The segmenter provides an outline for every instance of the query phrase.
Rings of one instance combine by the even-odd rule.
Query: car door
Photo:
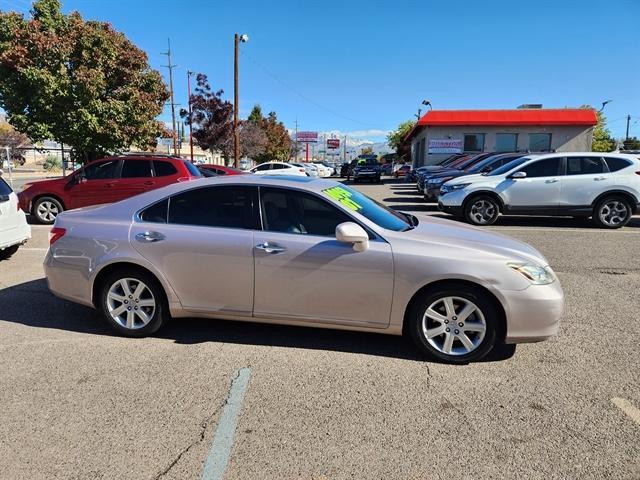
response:
[[[561,180],[561,192],[559,206],[560,209],[574,209],[577,207],[591,208],[591,203],[602,193],[606,191],[609,187],[613,185],[613,176],[609,171],[602,157],[596,156],[567,156],[565,162],[566,162],[565,173]]]
[[[535,161],[520,168],[516,172],[526,172],[526,178],[514,178],[510,175],[497,186],[497,191],[502,195],[508,208],[514,211],[535,211],[553,213],[557,210],[560,198],[562,157],[558,156]]]
[[[121,178],[114,187],[116,194],[116,200],[124,199],[144,192],[154,188],[157,180],[153,177],[151,160],[143,159],[124,159],[121,171]]]
[[[177,168],[171,161],[161,160],[153,160],[153,174],[152,185],[148,185],[148,190],[154,189],[174,183],[178,180],[179,176]]]
[[[119,183],[121,161],[118,159],[96,161],[87,165],[73,176],[65,186],[65,205],[67,209],[72,209],[96,204],[111,203],[119,199],[119,194],[116,188],[118,181]]]
[[[254,229],[257,225],[252,207],[257,204],[257,188],[233,185],[194,188],[175,195],[143,210],[132,226],[130,240],[134,248],[161,271],[175,292],[184,308],[195,312],[250,316],[253,308],[254,262],[253,256],[254,238]]]
[[[362,252],[355,252],[350,244],[338,242],[335,237],[335,226],[354,219],[321,197],[295,189],[268,187],[260,187],[260,200],[263,229],[255,234],[255,289],[254,316],[300,319],[312,322],[377,327],[387,327],[389,320],[393,287],[393,260],[390,245],[382,239],[373,237],[369,243],[369,248]]]
[[[265,175],[271,173],[271,169],[272,165],[271,163],[265,163],[260,165],[259,165],[253,169],[252,170],[253,173],[257,175]]]

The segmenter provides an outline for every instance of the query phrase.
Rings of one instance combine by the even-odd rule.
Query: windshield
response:
[[[525,162],[531,159],[530,157],[523,157],[514,160],[488,173],[488,176],[494,176],[501,175],[519,166]]]
[[[344,185],[338,185],[324,190],[323,189],[322,193],[348,209],[362,215],[384,229],[399,231],[405,231],[410,229],[417,224],[417,219],[413,216],[406,215],[391,209],[379,203],[363,194]]]

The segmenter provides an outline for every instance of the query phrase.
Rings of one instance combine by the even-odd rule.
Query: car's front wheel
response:
[[[39,223],[46,224],[53,224],[58,214],[62,212],[64,209],[61,203],[56,199],[52,197],[40,197],[35,203],[33,207],[33,213]]]
[[[456,364],[462,364],[481,359],[493,349],[498,337],[499,313],[488,295],[480,289],[472,288],[461,288],[454,286],[450,288],[443,288],[430,292],[414,304],[409,314],[409,332],[413,340],[423,353],[434,359]]]
[[[496,222],[500,213],[499,206],[496,200],[490,196],[486,195],[480,195],[470,199],[466,204],[464,211],[465,219],[472,224],[481,226],[486,225],[490,225]]]
[[[602,228],[613,229],[620,228],[627,224],[631,218],[632,214],[632,208],[630,204],[625,198],[616,196],[609,196],[599,201],[594,209],[593,216],[593,220],[596,225]]]
[[[103,318],[111,328],[122,335],[130,337],[143,337],[154,333],[163,325],[168,310],[162,286],[152,274],[136,269],[121,269],[110,274],[101,282],[98,299],[99,303],[98,308]]]

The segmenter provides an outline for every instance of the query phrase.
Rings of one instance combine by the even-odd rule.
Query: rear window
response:
[[[121,176],[123,178],[135,178],[150,177],[152,176],[151,169],[151,162],[147,160],[125,160],[123,166]]]
[[[162,223],[166,223],[168,214],[168,198],[161,201],[148,207],[140,213],[140,219],[146,222]]]
[[[627,167],[633,163],[628,160],[620,158],[612,157],[604,157],[610,172],[615,172]]]
[[[8,195],[13,192],[12,191],[11,187],[0,177],[0,195]]]
[[[165,161],[154,160],[153,163],[155,174],[156,177],[164,176],[168,176],[173,175],[177,173],[177,169],[172,163]]]
[[[202,175],[198,168],[191,163],[187,161],[184,161],[183,163],[191,175],[197,177],[201,177]]]

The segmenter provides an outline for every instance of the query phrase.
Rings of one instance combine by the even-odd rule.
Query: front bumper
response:
[[[438,198],[440,194],[440,186],[436,186],[438,187],[429,187],[424,190],[424,192],[425,198],[432,199],[434,200]]]
[[[19,192],[21,193],[17,193],[18,201],[18,203],[22,211],[26,213],[30,213],[31,211],[31,197],[24,194],[24,192]]]
[[[565,309],[564,294],[559,281],[556,279],[553,283],[546,285],[532,285],[525,290],[517,291],[503,291],[503,300],[507,321],[506,343],[525,343],[542,341],[556,335],[559,330],[560,321]]]
[[[374,178],[379,177],[381,176],[381,172],[369,171],[363,171],[365,172],[358,171],[354,171],[353,175],[355,179],[356,178]]]
[[[460,216],[463,214],[463,210],[462,206],[458,206],[444,205],[441,199],[439,199],[438,204],[438,209],[444,213],[445,213],[456,216]]]

